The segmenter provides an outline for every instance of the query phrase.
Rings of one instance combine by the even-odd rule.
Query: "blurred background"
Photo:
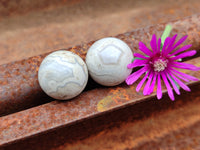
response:
[[[199,13],[200,7],[199,0],[119,0],[33,0],[35,1],[27,0],[0,0],[0,64],[4,64],[13,61],[25,58],[60,49],[65,49],[69,47],[77,45],[108,36],[113,36],[139,28],[160,23],[178,19],[197,13]]]

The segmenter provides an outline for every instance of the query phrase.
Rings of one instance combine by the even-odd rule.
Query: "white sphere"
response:
[[[78,95],[82,92],[86,85],[88,80],[88,72],[87,67],[83,60],[77,55],[69,51],[60,50],[52,53],[45,57],[45,58],[42,62],[39,69],[38,76],[39,83],[44,92],[51,97],[56,98],[54,99],[65,100],[70,99]]]
[[[116,38],[108,37],[109,38],[104,38],[95,42],[89,49],[87,53],[86,59],[86,63],[88,67],[89,73],[94,80],[98,83],[102,85],[109,86],[114,86],[119,84],[123,82],[132,71],[132,69],[128,69],[127,66],[132,61],[133,57],[132,51],[126,43]]]

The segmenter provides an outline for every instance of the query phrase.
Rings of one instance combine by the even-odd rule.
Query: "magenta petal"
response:
[[[180,54],[176,56],[171,58],[171,60],[176,60],[182,58],[188,57],[192,56],[196,54],[196,50],[190,50],[192,51],[188,51]]]
[[[139,49],[144,53],[149,56],[153,55],[152,54],[152,52],[148,49],[144,43],[140,42],[139,43]]]
[[[141,88],[143,84],[146,80],[149,74],[149,70],[147,73],[137,86],[136,89],[136,90],[138,93]]]
[[[197,71],[200,70],[200,67],[197,67],[191,64],[189,64],[181,62],[172,62],[174,63],[170,66],[174,67],[184,69]]]
[[[167,53],[167,49],[166,49],[169,43],[171,38],[169,37],[168,36],[165,40],[162,50],[163,55],[166,55]]]
[[[149,95],[153,92],[154,88],[156,82],[157,74],[154,73],[152,84],[151,83],[150,87],[148,91],[148,95]]]
[[[134,60],[134,62],[130,64],[127,65],[127,68],[130,69],[141,66],[144,66],[147,62],[147,60],[141,60],[138,59]]]
[[[170,56],[174,56],[175,55],[188,49],[193,45],[186,45],[181,48],[175,51],[174,53],[170,54]]]
[[[174,49],[181,44],[186,40],[188,36],[187,35],[185,36],[180,39],[179,40],[173,47],[172,49]]]
[[[158,41],[158,45],[157,52],[160,52],[161,46],[161,38],[159,38]]]
[[[158,74],[157,87],[157,98],[160,99],[162,98],[162,93],[161,80],[160,74]]]
[[[144,67],[139,70],[130,75],[126,78],[126,81],[127,85],[131,85],[132,84],[136,81],[137,81],[140,76],[145,72],[147,71],[147,67]]]
[[[165,84],[165,85],[167,88],[168,94],[171,100],[174,100],[175,99],[174,96],[173,92],[169,83],[165,74],[164,73],[163,71],[161,74],[161,75]]]
[[[134,63],[130,63],[132,64],[128,64],[127,67],[129,69],[135,68],[134,67]]]
[[[137,53],[136,54],[135,52],[134,57],[138,57],[144,59],[148,59],[150,57],[145,57],[144,55]]]
[[[145,95],[149,94],[148,93],[149,87],[153,77],[153,72],[152,70],[149,76],[149,78],[144,88],[143,93]]]
[[[174,82],[171,78],[169,74],[167,72],[167,76],[175,91],[179,96],[180,94],[180,92],[178,88]]]
[[[172,70],[176,70],[172,68],[171,67],[170,72],[175,75],[179,78],[186,82],[190,82],[189,81],[187,78],[183,77]]]
[[[173,75],[174,74],[169,73],[176,82],[186,91],[191,91],[190,88],[177,78]]]
[[[150,44],[153,51],[153,53],[157,53],[157,46],[156,41],[157,41],[155,33],[154,35],[153,33],[152,38]]]
[[[174,43],[177,36],[177,34],[175,35],[171,38],[171,40],[167,48],[167,54],[166,52],[167,56],[173,49],[172,47]]]
[[[171,69],[172,71],[181,75],[182,77],[183,75],[184,80],[186,78],[192,81],[198,81],[199,79],[193,76],[180,72],[174,69]],[[188,82],[187,80],[186,82]],[[176,73],[176,75],[177,75],[177,74]]]

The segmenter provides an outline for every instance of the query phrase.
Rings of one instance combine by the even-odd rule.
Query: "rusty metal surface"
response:
[[[155,99],[155,92],[149,96],[143,96],[142,92],[135,93],[135,84],[132,86],[126,86],[124,83],[120,86],[113,87],[111,88],[103,87],[84,92],[79,96],[70,101],[63,102],[55,101],[32,108],[20,112],[5,116],[0,118],[0,146],[7,144],[35,135],[55,129],[73,124],[83,120],[95,117],[100,115],[117,109],[126,107],[135,103],[144,101],[149,98]],[[200,66],[199,57],[198,57],[186,62]],[[200,71],[194,72],[188,71],[184,72],[196,77],[200,79],[199,77]],[[189,85],[194,84],[199,84],[199,81],[189,83]],[[166,90],[163,86],[163,92],[166,93]]]
[[[199,148],[199,113],[198,109],[200,105],[199,100],[199,82],[189,83],[192,88],[192,93],[182,92],[181,96],[177,96],[175,102],[170,101],[166,94],[160,102],[156,101],[154,96],[143,97],[141,93],[134,93],[135,87],[128,87],[124,84],[114,88],[104,88],[91,81],[84,93],[75,99],[75,101],[65,102],[50,102],[52,99],[48,97],[43,93],[38,85],[37,79],[37,74],[38,66],[45,55],[39,55],[45,52],[49,52],[57,49],[61,47],[68,47],[103,37],[125,32],[136,28],[169,21],[173,19],[179,19],[199,12],[199,4],[198,0],[186,1],[188,0],[182,0],[175,2],[172,0],[165,1],[121,0],[118,1],[112,0],[110,4],[105,0],[95,3],[99,0],[67,0],[57,1],[36,0],[33,2],[24,0],[16,1],[7,0],[9,1],[0,0],[0,29],[1,33],[0,40],[0,64],[13,60],[21,60],[14,62],[0,66],[0,112],[0,116],[5,115],[29,108],[34,106],[41,105],[21,112],[6,116],[0,118],[0,149],[38,149],[43,150],[55,148],[56,149],[108,149],[179,149],[192,149]],[[189,38],[186,43],[192,43],[194,49],[200,50],[200,39],[199,14],[189,19],[184,19],[172,23],[175,28],[172,34],[178,33],[181,35],[189,34]],[[116,36],[127,42],[136,52],[139,39],[148,44],[152,33],[161,34],[165,24],[155,25]],[[90,42],[68,50],[75,50],[79,55],[79,49],[83,50],[82,56],[84,59],[87,48],[94,42]],[[80,12],[78,16],[77,11],[73,17],[69,15],[70,11],[74,12],[74,7],[65,7],[65,6],[85,1],[75,8]],[[127,123],[128,116],[134,120],[138,120],[140,125],[137,129],[137,122]],[[199,52],[198,50],[198,58],[189,61],[199,66]],[[155,121],[152,115],[156,117],[158,124],[156,127],[154,123],[151,129],[152,120]],[[92,137],[82,141],[78,141],[97,133],[97,137]],[[28,56],[38,55],[34,57],[23,60],[19,59],[30,57]],[[109,130],[113,126],[117,127],[119,130]],[[145,123],[144,118],[149,117],[149,122]],[[98,6],[91,9],[91,3]],[[162,114],[164,109],[168,109],[165,115]],[[79,19],[81,15],[81,21],[72,21],[75,19]],[[195,76],[199,77],[199,72],[195,72]],[[145,5],[149,7],[138,8]],[[76,34],[83,31],[85,32],[78,35]],[[87,32],[88,26],[90,26],[89,32]],[[103,133],[99,131],[106,129]],[[172,125],[167,122],[174,122]],[[176,132],[173,130],[176,125]],[[80,11],[83,7],[85,11]],[[106,17],[109,12],[110,17]],[[106,22],[101,23],[101,19]],[[87,14],[85,19],[84,12]],[[5,97],[1,92],[4,91]],[[127,127],[131,130],[126,131]],[[34,19],[39,16],[40,19]],[[59,14],[60,11],[64,15]],[[177,110],[173,113],[173,109]],[[161,118],[165,118],[163,122]],[[118,7],[120,3],[120,10]],[[119,25],[119,18],[121,22]],[[127,124],[124,126],[120,124]]]
[[[39,65],[46,54],[41,55],[33,57],[27,59],[6,64],[0,66],[0,115],[5,115],[14,112],[19,111],[43,103],[51,101],[52,99],[46,97],[44,93],[40,89],[37,78],[37,73]],[[193,49],[199,49],[200,45],[199,40],[200,42],[200,15],[194,15],[187,18],[172,22],[171,23],[174,29],[172,34],[178,33],[179,37],[186,34],[188,35],[187,43],[193,44]],[[157,37],[161,35],[164,28],[165,24],[158,24],[160,25],[151,26],[144,28],[136,30],[116,36],[127,43],[131,47],[133,51],[138,51],[138,42],[142,41],[148,44],[153,33],[157,34]],[[90,47],[93,42],[89,43],[67,49],[68,50],[74,52],[80,56],[84,59],[88,48]],[[92,86],[95,87],[96,85]]]
[[[101,150],[114,150],[112,149],[122,150],[129,149],[127,150],[138,149],[147,150],[151,149],[156,150],[174,149],[178,150],[189,149],[195,150],[199,148],[200,138],[200,116],[200,95],[199,91],[200,87],[200,84],[196,84],[198,85],[192,87],[192,92],[188,93],[182,93],[179,97],[178,95],[175,102],[168,101],[167,97],[165,97],[160,101],[156,101],[152,99],[135,105],[131,106],[127,109],[127,107],[122,110],[110,113],[111,115],[104,116],[102,123],[99,121],[93,122],[87,126],[91,128],[95,131],[95,126],[98,126],[96,128],[100,128],[99,126],[104,126],[104,130],[99,130],[99,132],[94,135],[82,140],[72,140],[75,142],[71,142],[70,137],[66,140],[60,138],[61,142],[58,140],[48,140],[55,144],[55,149],[66,150],[68,149],[73,150],[79,149],[84,150],[90,149]],[[58,149],[58,145],[62,145]],[[35,140],[31,140],[36,142],[36,137]],[[58,134],[62,136],[64,134]],[[56,147],[56,142],[60,143],[58,143]],[[38,149],[41,149],[38,145]],[[50,145],[53,147],[53,144]],[[42,142],[43,144],[46,142]]]
[[[199,93],[200,84],[197,84],[191,87],[192,92],[182,92],[181,95],[176,97],[176,101],[170,101],[167,95],[164,96],[162,100],[158,101],[154,99],[150,99],[139,103],[122,108],[111,113],[104,113],[97,117],[83,120],[70,126],[64,126],[52,131],[18,141],[17,142],[2,148],[4,150],[20,150],[24,149],[35,150],[45,150],[49,149],[64,150],[95,150],[111,150],[115,149],[120,150],[145,149],[172,149],[183,150],[184,148],[193,149],[197,148],[199,146],[200,138],[199,134],[200,124],[200,91]]]

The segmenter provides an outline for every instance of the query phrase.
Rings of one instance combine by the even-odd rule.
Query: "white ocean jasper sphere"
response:
[[[39,83],[44,92],[51,97],[56,98],[54,99],[65,100],[70,99],[78,95],[82,92],[86,85],[88,80],[88,72],[87,67],[84,61],[77,55],[69,51],[60,50],[52,53],[47,56],[42,62],[39,69],[38,76]]]
[[[132,70],[127,68],[127,65],[132,62],[133,56],[132,51],[126,43],[116,38],[108,37],[109,38],[104,38],[95,42],[89,49],[87,53],[86,59],[86,63],[88,67],[89,73],[94,80],[98,83],[102,85],[109,86],[114,86],[119,84],[123,82],[132,71]]]

